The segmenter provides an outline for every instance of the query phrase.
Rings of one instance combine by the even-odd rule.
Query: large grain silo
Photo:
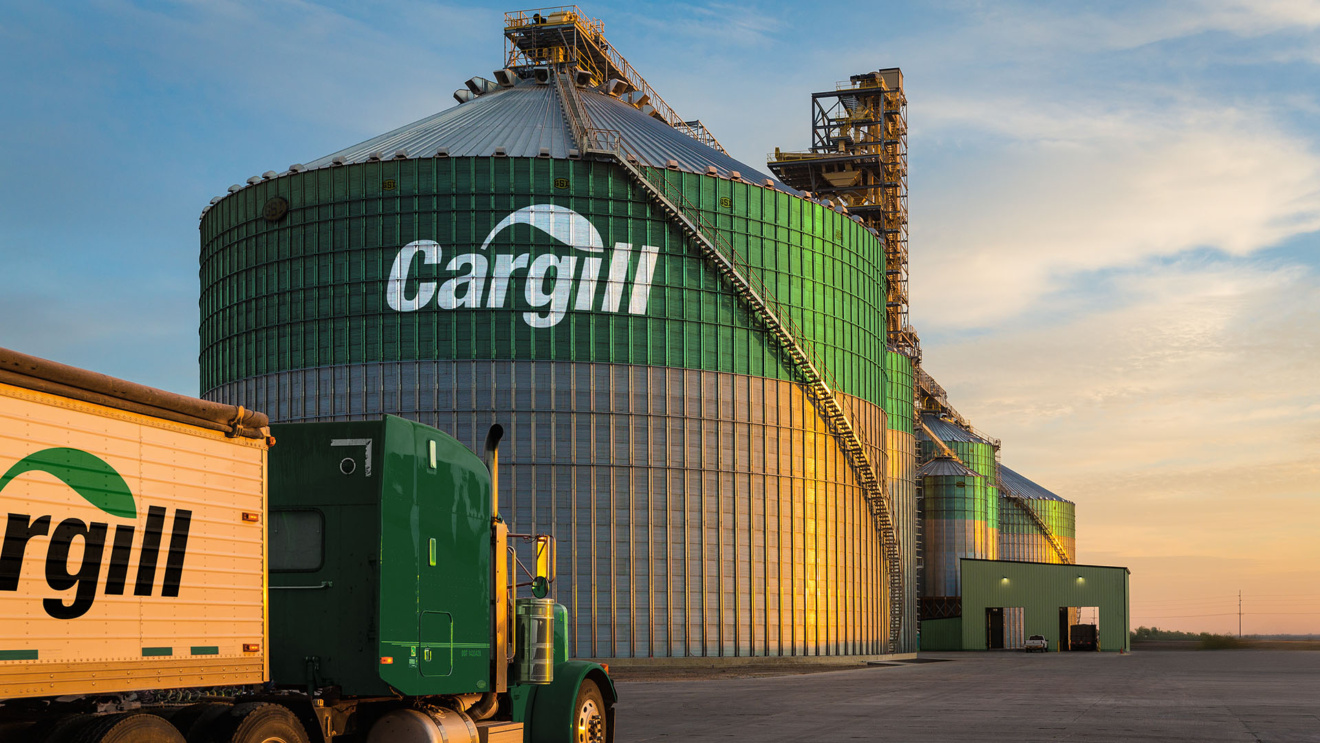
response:
[[[918,457],[916,436],[915,379],[914,361],[910,356],[892,349],[885,352],[886,386],[885,406],[887,422],[888,485],[898,521],[916,528],[919,524],[916,483]],[[908,569],[905,584],[903,635],[905,647],[916,642],[919,590],[915,567],[918,562],[918,535],[914,532],[902,541],[902,563]]]
[[[491,423],[505,426],[500,477],[504,513],[514,531],[552,533],[560,545],[555,597],[571,609],[573,654],[600,657],[868,654],[915,649],[911,570],[915,505],[895,503],[887,485],[884,249],[878,235],[840,208],[818,203],[725,154],[698,123],[681,121],[599,35],[599,26],[570,12],[506,17],[510,67],[469,81],[458,106],[302,166],[252,179],[209,207],[201,222],[202,396],[265,411],[276,421],[365,419],[393,413],[436,426],[477,448]]]

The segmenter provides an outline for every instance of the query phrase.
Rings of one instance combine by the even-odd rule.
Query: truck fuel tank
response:
[[[554,660],[554,625],[555,603],[552,598],[528,598],[516,600],[516,629],[518,641],[515,657],[516,681],[524,684],[543,685],[552,683]]]
[[[478,728],[467,715],[447,708],[427,707],[395,710],[384,715],[373,724],[366,743],[478,743]]]

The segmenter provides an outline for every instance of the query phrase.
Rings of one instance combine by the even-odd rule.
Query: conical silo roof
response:
[[[329,167],[340,157],[342,165],[365,162],[374,155],[387,160],[401,153],[407,158],[434,157],[442,148],[449,157],[492,157],[500,147],[504,156],[567,159],[576,145],[563,112],[556,86],[524,79],[509,87],[502,87],[418,121],[307,163],[308,168]],[[712,165],[719,175],[727,177],[736,170],[743,179],[759,184],[769,177],[778,189],[791,193],[798,192],[757,169],[692,138],[626,102],[589,87],[577,89],[593,128],[618,131],[627,145],[644,163],[663,168],[672,159],[680,170],[704,175]]]
[[[975,477],[979,474],[952,458],[940,456],[932,459],[924,464],[918,471],[917,477],[936,476],[954,476]]]
[[[1005,491],[1009,494],[1028,499],[1037,499],[1069,502],[1063,498],[1006,466],[1000,464],[998,482],[1000,489]]]
[[[931,431],[944,442],[990,443],[985,439],[969,431],[954,423],[945,420],[934,415],[923,415],[922,420]]]

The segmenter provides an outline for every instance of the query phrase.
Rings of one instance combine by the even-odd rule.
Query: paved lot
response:
[[[776,677],[667,681],[620,680],[616,741],[905,741],[1320,741],[1320,652],[1251,650],[1226,651],[1138,651],[1126,656],[1109,653],[974,653],[922,654],[921,658],[950,660]]]

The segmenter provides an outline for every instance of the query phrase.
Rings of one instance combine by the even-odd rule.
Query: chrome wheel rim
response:
[[[582,704],[577,715],[576,740],[580,743],[604,743],[604,722],[601,712],[594,699],[588,698]]]

